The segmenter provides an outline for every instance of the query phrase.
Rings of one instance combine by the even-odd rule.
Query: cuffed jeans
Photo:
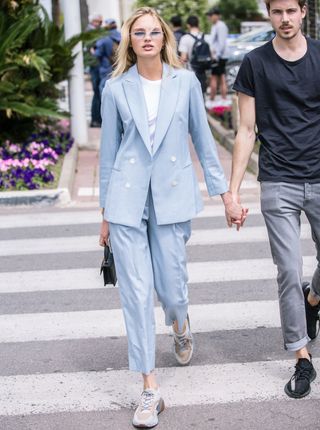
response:
[[[293,184],[281,182],[261,182],[261,209],[266,223],[273,260],[277,267],[278,271],[277,279],[279,291],[280,314],[285,348],[290,351],[296,351],[304,347],[310,339],[307,334],[306,323],[304,297],[302,289],[302,256],[300,240],[300,223],[301,211],[305,212],[311,227],[312,237],[316,247],[317,255],[317,266],[314,273],[311,285],[311,292],[320,299],[320,183],[313,184],[307,183],[297,183]]]
[[[154,288],[165,314],[165,323],[170,326],[176,320],[181,331],[187,316],[188,301],[186,256],[186,245],[191,233],[191,221],[166,225],[157,225],[151,192],[150,191],[139,228],[109,223],[110,234],[118,281],[128,340],[129,366],[130,370],[137,371],[148,375],[155,367],[155,329],[154,306]]]

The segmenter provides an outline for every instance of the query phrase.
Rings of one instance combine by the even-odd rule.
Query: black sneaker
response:
[[[310,353],[310,361],[305,358],[300,358],[295,366],[295,373],[289,381],[285,386],[284,391],[289,397],[298,399],[307,396],[311,390],[310,383],[315,380],[317,375],[311,361],[312,357]]]
[[[312,340],[316,338],[319,332],[320,324],[319,314],[320,308],[320,302],[318,305],[312,306],[309,303],[307,299],[308,295],[310,291],[310,287],[309,283],[303,283],[302,287],[305,299],[305,307],[306,315],[307,331],[308,335],[310,338]]]

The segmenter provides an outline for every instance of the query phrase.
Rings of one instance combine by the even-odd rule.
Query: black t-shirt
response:
[[[237,91],[246,94],[255,98],[256,118],[259,139],[261,143],[259,158],[259,171],[258,180],[263,181],[288,182],[320,182],[320,42],[307,37],[307,52],[302,58],[296,61],[287,61],[281,58],[275,51],[271,41],[247,54],[244,59],[241,66],[233,88]]]

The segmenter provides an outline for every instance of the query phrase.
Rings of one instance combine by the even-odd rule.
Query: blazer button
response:
[[[130,158],[129,163],[131,164],[135,164],[136,161],[135,158]]]
[[[128,188],[132,187],[131,186],[131,185],[128,181],[126,184],[125,182],[125,187]]]
[[[178,185],[178,182],[176,181],[172,181],[171,186],[174,187]]]
[[[176,162],[176,157],[175,156],[171,156],[170,160],[172,161],[170,162],[174,162],[172,163]]]

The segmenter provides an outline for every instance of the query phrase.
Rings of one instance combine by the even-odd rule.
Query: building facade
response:
[[[123,22],[131,13],[133,9],[134,4],[134,0],[87,0],[89,15],[93,13],[101,13],[104,19],[112,18],[116,20],[119,28],[120,28]]]

